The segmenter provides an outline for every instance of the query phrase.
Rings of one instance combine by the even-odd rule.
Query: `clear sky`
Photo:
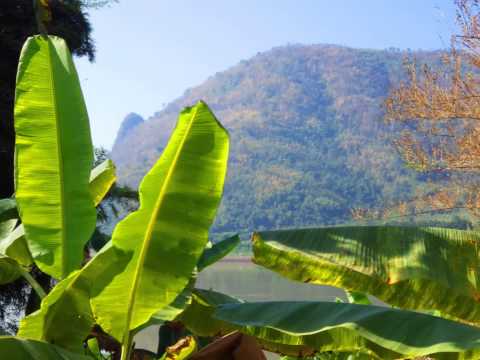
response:
[[[201,0],[121,0],[117,5],[89,12],[97,49],[96,62],[90,63],[85,59],[76,59],[78,71],[89,111],[94,143],[110,148],[120,124],[127,112],[136,112],[147,118],[180,95],[188,88],[199,84],[212,75],[256,54],[276,46],[292,43],[327,43],[366,48],[436,49],[448,47],[454,24],[455,9],[452,0]]]

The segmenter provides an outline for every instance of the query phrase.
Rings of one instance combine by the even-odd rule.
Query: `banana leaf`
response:
[[[142,325],[135,329],[135,334],[146,328],[151,326],[158,325],[163,325],[165,322],[173,320],[183,312],[187,305],[191,304],[192,298],[192,292],[194,289],[197,277],[197,272],[194,272],[191,276],[190,281],[180,294],[169,304],[163,307],[158,311],[152,315],[150,319]]]
[[[222,321],[244,328],[257,336],[266,337],[279,333],[297,337],[298,340],[317,349],[324,344],[323,335],[331,334],[341,335],[338,340],[349,333],[354,336],[359,336],[375,346],[369,346],[369,350],[383,359],[395,359],[400,357],[390,357],[380,349],[402,354],[402,358],[433,355],[437,359],[478,359],[480,355],[480,328],[425,314],[403,310],[377,306],[342,303],[318,302],[264,302],[260,303],[226,304],[219,306],[213,316]],[[285,336],[279,336],[278,340],[285,341]],[[332,348],[336,351],[345,349]]]
[[[2,359],[29,360],[92,360],[94,359],[88,356],[70,352],[54,345],[38,341],[26,340],[17,337],[7,336],[0,336],[0,352]]]
[[[89,334],[95,322],[90,303],[92,295],[91,290],[98,275],[109,271],[109,267],[118,265],[117,258],[128,255],[122,253],[108,243],[85,267],[72,273],[65,279],[59,282],[43,300],[39,310],[21,320],[18,335],[24,338],[44,341],[56,344],[72,351],[82,351],[83,343]]]
[[[9,238],[17,223],[17,219],[11,219],[0,222],[0,285],[6,284],[14,281],[22,275],[19,268],[19,264],[13,259],[6,254],[8,248],[8,244]]]
[[[16,201],[12,198],[6,198],[4,199],[0,199],[0,222],[13,219],[18,219],[19,215],[18,214]]]
[[[116,180],[115,169],[114,163],[109,159],[107,159],[92,170],[90,176],[90,190],[95,206],[99,204],[108,192]]]
[[[4,255],[0,254],[0,285],[8,284],[16,280],[21,276],[21,272],[19,266],[20,266],[16,261],[9,257]]]
[[[332,351],[361,352],[369,355],[373,358],[397,359],[402,357],[401,354],[379,347],[375,344],[355,334],[351,331],[333,330],[310,337],[294,334],[288,334],[277,330],[264,327],[256,328],[252,326],[240,326],[232,322],[223,320],[215,315],[217,310],[227,305],[237,305],[248,304],[241,300],[210,290],[194,289],[192,302],[176,320],[182,322],[194,335],[205,337],[212,337],[223,336],[238,331],[255,337],[264,350],[284,355],[297,356],[308,356],[320,352]],[[295,318],[289,321],[297,321]]]
[[[232,251],[234,250],[236,246],[240,243],[240,239],[238,234],[231,237],[225,239],[213,244],[206,248],[199,261],[197,265],[198,272],[202,270],[220,260],[226,256]]]
[[[327,352],[340,353],[339,356],[355,353],[382,359],[403,359],[434,354],[435,359],[478,359],[480,354],[480,328],[425,314],[403,310],[377,306],[326,302],[267,302],[249,303],[212,291],[195,289],[192,302],[178,318],[193,333],[199,336],[221,336],[236,330],[255,337],[265,350],[292,356],[304,356]]]
[[[14,113],[15,119],[16,142],[15,146],[16,160],[15,178],[16,188],[16,200],[30,250],[37,266],[44,272],[58,279],[64,278],[72,271],[79,268],[83,257],[83,248],[93,232],[96,222],[96,213],[89,187],[90,170],[93,162],[93,153],[88,118],[78,78],[71,55],[65,42],[60,38],[52,36],[35,36],[27,39],[21,52],[17,77]]]
[[[204,102],[199,103],[182,111],[168,144],[159,160],[144,178],[140,186],[140,208],[118,224],[112,236],[112,244],[123,251],[132,253],[132,259],[126,264],[125,271],[115,273],[112,282],[102,281],[102,276],[113,274],[100,274],[95,285],[97,294],[91,299],[97,321],[105,331],[123,343],[127,341],[133,331],[147,322],[153,315],[173,302],[186,286],[208,239],[208,230],[213,221],[222,193],[227,164],[229,142],[227,133]]]
[[[3,254],[11,258],[16,261],[21,265],[26,267],[30,266],[33,262],[33,260],[29,250],[27,244],[24,234],[24,229],[22,224],[8,234],[4,239],[0,239],[0,254]]]
[[[336,286],[351,291],[363,292],[375,296],[385,302],[401,308],[420,310],[437,310],[452,317],[473,323],[480,323],[480,264],[479,259],[480,232],[440,228],[393,227],[373,226],[371,227],[342,227],[258,232],[253,235],[254,262],[291,279],[308,283]]]

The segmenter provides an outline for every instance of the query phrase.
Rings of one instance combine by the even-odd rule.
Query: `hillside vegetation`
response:
[[[140,179],[161,153],[172,130],[178,113],[182,108],[202,99],[208,103],[228,130],[231,138],[231,152],[225,194],[214,230],[219,232],[242,230],[335,224],[351,221],[351,208],[381,208],[426,192],[429,188],[426,177],[405,167],[391,142],[400,127],[383,123],[383,102],[391,87],[401,81],[404,75],[403,61],[406,55],[413,55],[422,62],[437,62],[441,54],[437,52],[420,52],[409,54],[395,50],[361,50],[329,45],[294,46],[272,49],[213,76],[199,86],[186,91],[184,95],[146,121],[133,114],[127,117],[113,148],[112,157],[118,168],[120,181],[131,186],[137,186]]]

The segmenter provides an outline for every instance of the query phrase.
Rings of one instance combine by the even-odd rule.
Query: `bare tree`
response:
[[[438,186],[427,194],[387,208],[382,211],[371,212],[359,209],[352,211],[352,215],[357,218],[372,217],[386,218],[420,214],[430,212],[441,212],[464,209],[476,216],[480,216],[480,194],[479,190],[480,160],[480,0],[456,0],[457,12],[456,16],[459,32],[453,36],[450,50],[445,53],[440,64],[433,65],[418,64],[410,59],[406,63],[408,79],[392,90],[385,103],[386,112],[385,119],[389,122],[404,122],[404,129],[393,142],[407,165],[426,174],[433,174],[442,180],[442,186]]]

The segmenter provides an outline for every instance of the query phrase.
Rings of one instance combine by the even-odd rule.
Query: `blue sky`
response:
[[[180,95],[188,88],[199,84],[210,76],[256,54],[274,47],[291,43],[328,43],[365,48],[435,49],[448,47],[451,35],[455,28],[454,23],[455,9],[452,0],[202,0],[121,0],[117,5],[89,12],[97,48],[96,62],[90,63],[85,59],[77,59],[76,63],[90,115],[94,144],[110,148],[122,119],[128,112],[136,112],[147,118]]]

